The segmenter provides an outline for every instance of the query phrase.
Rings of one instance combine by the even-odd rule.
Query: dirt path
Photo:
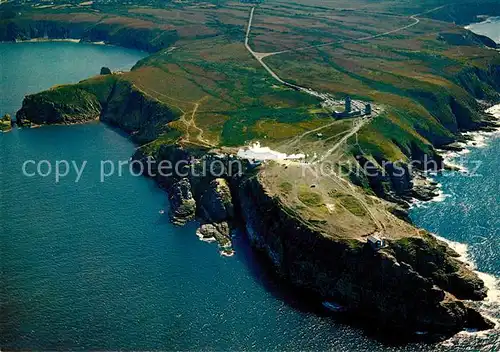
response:
[[[195,119],[197,111],[201,103],[209,97],[204,97],[197,102],[187,101],[174,98],[150,88],[146,88],[143,86],[136,83],[135,85],[142,91],[153,98],[158,99],[151,94],[148,91],[172,101],[179,103],[183,103],[193,105],[193,109],[190,116],[189,121],[186,117],[187,115],[186,111],[176,104],[172,104],[172,106],[178,109],[182,114],[178,120],[186,126],[186,135],[182,138],[186,141],[193,144],[201,145],[205,147],[214,147],[214,145],[208,141],[203,138],[204,131],[196,125]],[[190,130],[192,128],[198,131],[196,137],[192,141]]]
[[[352,137],[359,132],[359,130],[367,124],[370,120],[370,118],[361,118],[357,120],[354,120],[354,125],[352,129],[334,145],[328,150],[323,154],[323,156],[313,163],[320,163],[324,161],[343,145],[348,139]]]
[[[187,122],[189,126],[197,130],[198,132],[196,139],[199,142],[207,146],[211,147],[215,146],[203,138],[203,133],[204,133],[203,129],[202,129],[196,125],[195,119],[196,113],[201,103],[209,97],[204,97],[194,104],[194,108],[191,114],[191,119]]]
[[[300,135],[295,137],[290,141],[280,146],[282,148],[291,148],[295,145],[296,145],[305,137],[316,132],[320,131],[324,129],[332,126],[338,124],[338,121],[334,121],[334,122],[327,124],[306,132]],[[344,134],[348,133],[350,131],[344,131],[323,140],[323,142],[333,139]]]

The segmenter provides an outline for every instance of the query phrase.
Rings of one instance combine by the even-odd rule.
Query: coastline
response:
[[[63,41],[68,41],[66,40],[60,40]],[[64,125],[66,125],[65,123]],[[57,41],[57,40],[56,39],[56,41]]]
[[[500,319],[493,317],[493,312],[499,309],[500,305],[500,278],[488,273],[482,272],[477,270],[477,266],[473,258],[471,257],[468,244],[454,241],[448,239],[440,236],[434,233],[431,233],[432,236],[446,244],[460,256],[456,258],[470,268],[484,283],[488,290],[486,298],[484,300],[475,302],[469,301],[468,303],[480,312],[480,313],[496,325],[492,329],[484,330],[485,331],[465,330],[461,331],[439,344],[448,347],[452,347],[455,343],[459,343],[462,338],[477,338],[482,339],[499,332],[500,326]]]
[[[466,166],[455,163],[456,159],[464,156],[470,153],[472,149],[478,149],[486,147],[491,140],[492,139],[500,135],[500,103],[485,110],[484,113],[488,116],[492,116],[490,121],[494,124],[485,130],[471,131],[461,133],[465,140],[453,143],[453,148],[447,149],[438,149],[439,154],[443,157],[444,163],[452,170],[457,169],[455,170],[466,174],[470,172],[464,167]]]
[[[442,189],[442,184],[436,182],[433,177],[442,172],[459,172],[466,175],[470,173],[466,166],[458,162],[457,159],[465,157],[473,149],[480,149],[488,146],[491,140],[500,136],[500,103],[490,107],[483,112],[492,119],[486,120],[494,123],[494,126],[490,126],[486,129],[482,129],[475,131],[462,132],[463,141],[454,142],[446,148],[436,148],[436,150],[443,159],[444,168],[437,171],[419,172],[414,175],[415,186],[425,188],[430,194],[434,193],[435,195],[428,199],[418,199],[413,197],[410,202],[410,208],[425,206],[426,203],[439,202],[445,201],[449,196]]]
[[[495,328],[484,331],[463,331],[443,342],[443,346],[450,347],[461,338],[483,338],[498,331],[500,327],[500,319],[493,317],[493,313],[498,312],[500,305],[500,278],[492,274],[479,271],[473,257],[469,254],[469,247],[467,243],[458,242],[445,238],[434,233],[430,234],[445,243],[460,255],[459,260],[467,265],[485,284],[488,289],[487,297],[483,301],[470,303],[483,315],[495,324]],[[458,158],[466,158],[473,150],[488,147],[492,141],[500,137],[500,104],[497,104],[485,110],[485,113],[493,117],[491,121],[499,123],[493,130],[487,130],[471,131],[462,133],[464,140],[453,144],[453,150],[438,149],[439,153],[443,158],[444,162],[448,167],[437,172],[446,172],[453,173],[460,172],[466,176],[471,173],[465,166],[456,162]],[[442,202],[453,196],[446,194],[442,188],[442,184],[437,183],[436,190],[439,194],[429,201],[414,200],[411,204],[410,208],[426,207],[430,203]],[[436,171],[424,174],[427,183],[436,182],[432,177],[437,175]]]
[[[33,39],[29,39],[21,40],[17,39],[14,41],[0,41],[0,44],[9,43],[9,44],[22,43],[30,43],[51,42],[64,42],[79,43],[83,43],[97,45],[105,45],[114,46],[114,45],[106,43],[107,42],[101,41],[97,42],[85,41],[81,39],[73,38],[31,38]]]

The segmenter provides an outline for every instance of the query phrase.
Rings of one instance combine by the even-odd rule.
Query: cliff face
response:
[[[408,90],[409,95],[424,106],[439,122],[445,128],[441,129],[430,128],[425,130],[414,126],[417,133],[429,143],[410,143],[400,148],[409,163],[413,162],[413,172],[400,163],[399,168],[394,166],[394,161],[383,155],[372,155],[360,154],[356,155],[360,167],[366,171],[366,176],[362,175],[351,180],[358,185],[368,184],[375,194],[382,198],[395,202],[416,198],[424,200],[432,199],[435,195],[435,185],[421,185],[415,188],[414,176],[420,177],[421,171],[434,171],[441,170],[446,166],[441,156],[436,152],[436,148],[444,148],[462,138],[461,133],[465,131],[489,130],[493,126],[498,127],[498,122],[492,120],[484,115],[485,105],[500,101],[500,64],[492,63],[484,67],[468,66],[456,73],[450,79],[458,86],[453,90],[447,90],[439,87],[434,90]],[[408,171],[402,173],[398,173],[401,167]],[[392,138],[387,134],[386,138]]]
[[[486,291],[481,280],[456,259],[456,254],[443,244],[428,236],[416,237],[390,241],[387,248],[376,252],[362,240],[342,240],[329,237],[312,224],[302,220],[276,198],[271,197],[258,177],[243,179],[230,178],[226,170],[216,177],[196,177],[192,172],[185,176],[176,175],[172,177],[154,176],[156,181],[169,191],[174,221],[180,224],[192,219],[196,213],[206,222],[200,231],[203,237],[216,237],[223,247],[230,241],[229,226],[235,215],[234,208],[240,208],[252,244],[268,256],[277,273],[299,287],[312,291],[323,299],[339,302],[353,313],[365,317],[384,328],[397,328],[412,332],[419,330],[452,333],[467,327],[482,329],[489,327],[489,323],[458,299],[483,299]],[[115,125],[127,132],[141,145],[153,141],[169,130],[167,124],[178,117],[174,110],[152,98],[129,82],[112,75],[62,87],[26,97],[17,119],[21,125],[83,122],[99,118],[104,122]],[[421,145],[411,144],[406,150],[407,160],[422,160],[428,155],[442,165],[442,161],[431,147],[453,142],[460,130],[483,127],[479,105],[475,99],[497,99],[500,82],[499,65],[492,65],[485,69],[469,68],[459,73],[454,79],[464,90],[457,95],[444,89],[437,91],[408,88],[404,95],[421,102],[443,127],[438,131],[431,128],[416,131],[429,142],[425,150]],[[152,51],[168,45],[169,40],[174,40],[176,34],[168,31],[162,33],[120,28],[101,24],[88,28],[82,25],[42,21],[29,23],[10,22],[4,36],[4,40],[27,39],[36,37],[63,38],[71,37],[110,43]],[[386,173],[363,180],[380,196],[395,201],[402,196],[411,195],[413,181],[408,172],[396,176],[394,163],[382,167],[383,157],[377,160],[359,159]],[[205,167],[217,158],[206,150],[169,145],[161,139],[158,144],[164,143],[151,155],[157,162],[167,160],[174,164],[181,162],[192,165],[192,158],[205,161]],[[148,156],[140,148],[133,158],[144,160]],[[442,36],[445,41],[463,40],[450,36]]]
[[[483,329],[491,326],[483,319],[477,319],[478,314],[454,297],[469,299],[482,299],[485,295],[484,285],[470,270],[454,259],[455,254],[445,245],[428,236],[391,241],[387,248],[375,252],[368,244],[355,240],[341,240],[330,238],[294,215],[275,198],[271,198],[257,176],[242,181],[239,191],[241,210],[249,237],[253,245],[268,256],[277,273],[296,285],[316,293],[324,299],[338,302],[349,309],[352,313],[366,317],[383,328],[399,329],[407,331],[427,331],[452,333],[467,327]]]
[[[6,21],[0,22],[0,41],[6,41],[27,40],[40,38],[57,39],[64,39],[69,38],[92,42],[107,42],[105,43],[151,52],[155,52],[168,47],[173,43],[178,40],[178,34],[176,30],[165,30],[158,28],[138,28],[122,26],[117,24],[88,22],[75,22],[69,21],[21,19],[16,18]]]
[[[152,154],[145,153],[144,147],[138,149],[132,159],[141,161],[145,166],[148,159],[153,160],[151,173],[144,172],[144,176],[151,177],[163,188],[168,191],[171,209],[171,221],[177,225],[182,225],[196,217],[202,222],[198,233],[202,238],[216,239],[224,254],[232,254],[231,232],[235,215],[232,186],[235,181],[238,169],[232,170],[232,165],[229,158],[221,158],[216,154],[204,149],[188,149],[179,145],[162,145]],[[161,173],[158,166],[167,161],[171,167]]]
[[[80,123],[96,119],[100,116],[101,106],[97,98],[92,94],[82,89],[66,87],[62,87],[52,91],[48,91],[37,94],[27,96],[23,101],[22,108],[17,112],[16,117],[18,125],[23,126],[33,123],[38,125],[45,124],[65,124]]]
[[[122,80],[117,80],[113,86],[111,92],[103,106],[101,117],[101,121],[114,125],[131,134],[133,139],[138,143],[143,144],[155,140],[164,132],[168,130],[167,123],[176,119],[177,115],[170,107],[146,95],[135,87],[130,82]]]
[[[195,211],[204,224],[200,227],[199,236],[216,238],[223,247],[230,246],[229,225],[235,214],[242,217],[251,245],[267,256],[276,273],[296,286],[311,292],[323,300],[336,302],[347,308],[351,314],[358,316],[383,330],[396,330],[411,334],[418,331],[452,334],[465,328],[487,329],[492,327],[491,323],[460,300],[483,300],[486,295],[486,289],[483,282],[461,262],[457,260],[458,255],[445,244],[425,233],[420,236],[389,240],[386,248],[376,251],[362,239],[343,239],[330,237],[312,223],[305,220],[281,202],[278,197],[270,195],[259,171],[254,169],[245,177],[234,176],[227,167],[220,178],[195,172],[196,165],[209,164],[218,157],[204,151],[187,150],[179,146],[162,146],[153,157],[157,162],[167,160],[173,164],[182,161],[194,166],[185,178],[175,174],[169,177],[160,176],[154,168],[151,175],[173,195],[172,210],[175,220],[180,216],[182,221],[192,219]],[[148,157],[139,149],[133,159],[143,160]],[[180,182],[183,186],[183,196],[177,188]]]
[[[32,124],[66,124],[81,123],[100,118],[101,121],[114,125],[131,134],[135,141],[142,144],[154,140],[167,129],[166,124],[176,119],[176,114],[167,106],[144,94],[130,83],[112,75],[106,75],[81,82],[75,85],[62,86],[46,91],[25,97],[22,107],[16,115],[18,125],[25,126]]]

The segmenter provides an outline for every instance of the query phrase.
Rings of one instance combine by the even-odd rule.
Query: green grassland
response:
[[[7,131],[11,129],[11,119],[10,115],[7,114],[0,118],[0,131]]]
[[[262,52],[291,51],[265,58],[265,62],[285,80],[342,98],[347,95],[384,106],[385,112],[361,130],[357,144],[348,146],[346,150],[354,154],[368,154],[380,159],[411,158],[415,151],[428,152],[436,145],[452,141],[459,130],[472,127],[481,119],[476,99],[496,99],[498,94],[493,83],[480,79],[476,73],[500,64],[499,53],[486,47],[483,42],[455,25],[427,17],[443,18],[462,2],[441,0],[376,2],[365,0],[344,1],[298,0],[294,1],[270,0],[257,5],[250,41],[253,50]],[[149,50],[151,55],[137,63],[131,72],[120,75],[119,79],[128,82],[148,96],[169,106],[178,116],[149,148],[157,147],[163,143],[200,142],[212,146],[241,146],[253,140],[260,140],[278,148],[297,136],[333,121],[319,105],[319,99],[282,86],[248,53],[243,44],[251,4],[229,1],[201,1],[123,4],[119,3],[83,5],[62,1],[49,6],[1,5],[0,38],[8,39],[18,33],[23,40],[25,25],[34,28],[72,28],[74,34],[88,40],[106,39],[110,43]],[[94,78],[79,84],[78,88],[95,95],[103,105],[117,75]],[[399,32],[367,40],[357,39],[390,31],[412,23],[411,15],[425,12],[443,5],[447,6],[422,16],[419,24]],[[335,138],[319,143],[310,135],[293,149],[326,148],[336,142]],[[50,92],[58,100],[72,97],[71,88],[62,87]],[[325,132],[327,138],[351,127],[340,121]],[[323,47],[294,50],[322,43],[332,43]],[[48,34],[58,36],[58,31],[54,30]]]

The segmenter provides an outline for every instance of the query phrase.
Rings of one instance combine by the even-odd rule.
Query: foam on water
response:
[[[468,154],[470,154],[472,149],[479,149],[487,147],[489,142],[491,139],[500,137],[500,127],[492,131],[478,131],[464,132],[463,136],[467,138],[467,142],[458,142],[456,145],[464,149],[458,151],[456,150],[452,151],[442,150],[438,149],[438,153],[443,157],[444,163],[458,171],[466,174],[471,171],[464,164],[462,159]],[[500,120],[500,104],[498,104],[484,111]]]
[[[451,248],[461,256],[458,259],[462,262],[467,264],[471,270],[473,270],[484,283],[488,290],[488,294],[485,300],[478,304],[478,308],[482,314],[486,316],[496,324],[495,329],[500,328],[500,322],[491,315],[500,308],[500,279],[490,274],[477,271],[477,266],[474,260],[470,254],[468,245],[463,243],[452,241],[438,235],[432,234],[437,239],[446,243]],[[485,332],[473,332],[476,334],[480,334]],[[470,331],[466,332],[467,333],[473,333]]]

